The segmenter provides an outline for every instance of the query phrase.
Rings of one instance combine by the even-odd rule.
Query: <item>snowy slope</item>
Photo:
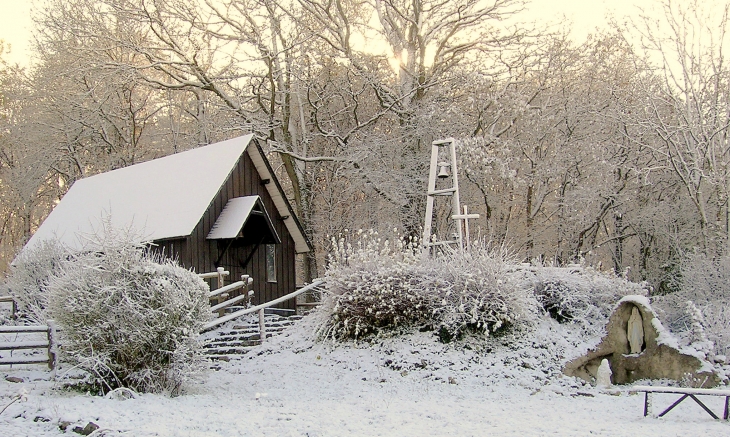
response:
[[[0,436],[59,436],[58,421],[67,421],[78,427],[92,421],[102,427],[93,435],[158,436],[316,436],[522,436],[541,435],[574,436],[596,435],[621,436],[730,435],[730,424],[714,421],[694,403],[685,402],[664,418],[642,417],[643,395],[627,393],[609,394],[560,375],[559,364],[589,347],[569,340],[576,337],[570,327],[547,321],[529,336],[510,336],[483,341],[445,345],[437,342],[432,332],[418,333],[370,342],[339,345],[311,341],[306,333],[312,331],[313,317],[307,317],[283,335],[245,355],[242,360],[223,364],[187,395],[174,398],[157,395],[140,395],[137,399],[113,400],[54,389],[48,380],[13,383],[0,379],[0,410],[22,386],[29,392],[26,402],[16,402],[0,415]],[[2,369],[0,374],[31,379],[46,373]],[[675,400],[670,396],[659,395],[654,402],[655,413]],[[723,399],[708,399],[710,407],[721,413]]]

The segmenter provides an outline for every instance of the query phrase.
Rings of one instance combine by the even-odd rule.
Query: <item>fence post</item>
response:
[[[251,306],[251,297],[252,297],[249,293],[249,286],[251,282],[249,280],[249,275],[241,275],[241,281],[244,282],[244,286],[243,291],[247,297],[246,302],[247,306]]]
[[[224,286],[224,273],[225,269],[222,267],[217,267],[217,274],[218,272],[217,281],[217,288],[220,288]],[[218,296],[218,304],[223,303],[228,297],[228,293],[224,293]],[[223,317],[225,314],[225,308],[221,308],[218,312],[218,317]]]
[[[266,329],[265,325],[264,308],[263,308],[258,311],[259,320],[260,338],[261,343],[263,344],[266,338]]]
[[[48,320],[47,323],[48,348],[48,363],[49,369],[52,373],[55,379],[55,370],[57,362],[57,331],[56,326],[54,320]]]

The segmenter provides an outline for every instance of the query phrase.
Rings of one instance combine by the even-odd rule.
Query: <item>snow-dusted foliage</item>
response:
[[[323,335],[338,338],[358,338],[377,331],[427,321],[430,314],[429,300],[423,292],[423,280],[420,265],[420,256],[415,245],[398,240],[382,240],[373,230],[366,232],[359,231],[350,242],[348,238],[332,239],[333,250],[329,257],[329,263],[326,274],[326,287],[325,308],[329,316],[323,328]]]
[[[681,336],[688,345],[700,341],[698,330],[701,327],[706,340],[715,345],[710,354],[726,355],[730,354],[730,255],[715,258],[711,258],[701,254],[694,254],[687,257],[682,263],[679,291],[665,296],[659,296],[654,299],[655,306],[665,318],[670,328]]]
[[[514,276],[532,284],[535,296],[541,306],[552,317],[561,322],[567,321],[580,324],[590,331],[594,331],[602,329],[608,317],[618,301],[625,295],[648,295],[648,284],[642,283],[634,283],[622,277],[597,271],[593,268],[576,265],[567,268],[562,268],[539,266],[518,266],[513,271]]]
[[[504,261],[502,254],[491,249],[486,243],[473,244],[471,250],[463,252],[454,251],[439,257],[428,259],[423,265],[433,278],[433,290],[428,293],[435,297],[433,308],[434,317],[442,328],[442,334],[457,336],[469,329],[486,333],[516,324],[525,324],[535,319],[537,306],[531,290],[525,283],[516,280],[507,274],[508,266]]]
[[[326,278],[327,293],[324,308],[328,318],[321,328],[321,335],[337,338],[357,338],[373,333],[380,333],[402,326],[423,325],[440,331],[442,339],[447,341],[469,329],[487,333],[505,326],[529,321],[534,315],[534,302],[528,290],[510,282],[506,275],[504,262],[484,246],[475,247],[471,252],[465,253],[454,251],[432,259],[422,259],[418,244],[398,237],[392,240],[382,239],[374,231],[360,232],[349,239],[344,237],[333,240],[334,252],[330,255]]]
[[[706,357],[710,353],[711,353],[714,347],[713,343],[707,337],[704,326],[706,322],[705,321],[701,311],[696,306],[692,301],[687,301],[686,305],[686,309],[690,316],[692,321],[691,327],[689,333],[690,346],[700,352],[704,353]]]
[[[150,253],[144,245],[129,238],[127,234],[107,228],[104,235],[93,242],[94,249],[78,254],[71,260],[62,264],[61,272],[48,281],[48,312],[63,329],[62,359],[70,361],[91,374],[94,382],[103,392],[123,386],[142,392],[166,392],[174,395],[180,392],[186,382],[204,369],[204,360],[201,348],[196,339],[203,325],[210,317],[207,285],[192,272],[181,267],[176,263]]]
[[[18,307],[18,317],[32,323],[45,324],[47,319],[46,310],[48,299],[48,289],[50,277],[59,273],[62,264],[73,257],[65,246],[54,240],[46,240],[34,248],[23,250],[14,260],[6,284]]]
[[[390,240],[380,238],[375,231],[359,232],[355,235],[333,240],[326,277],[326,295],[322,309],[325,318],[320,329],[320,337],[359,338],[372,333],[383,333],[401,326],[416,326],[437,331],[444,342],[468,332],[490,333],[506,327],[528,328],[543,311],[559,321],[578,325],[592,336],[602,330],[617,302],[625,295],[648,295],[648,285],[633,283],[622,277],[578,265],[568,268],[522,265],[507,262],[508,256],[484,243],[476,243],[467,251],[446,251],[438,256],[422,258],[419,245],[399,237]]]

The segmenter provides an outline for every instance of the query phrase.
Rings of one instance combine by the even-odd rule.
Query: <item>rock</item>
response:
[[[448,379],[448,383],[451,384],[458,384],[458,380],[457,379],[453,377],[449,377]]]
[[[61,421],[58,426],[61,431],[65,432],[67,429],[71,424],[70,422],[66,421]]]
[[[25,381],[21,378],[12,376],[7,376],[6,375],[5,380],[12,383],[22,383]]]
[[[714,358],[714,362],[718,364],[726,364],[727,360],[727,357],[724,355],[716,355]]]
[[[50,422],[51,419],[41,416],[37,416],[32,420],[35,422]]]
[[[597,372],[602,360],[607,359],[611,367],[613,384],[627,384],[644,379],[672,379],[676,381],[682,381],[688,377],[705,382],[704,387],[716,386],[721,378],[709,369],[711,364],[693,355],[681,352],[667,330],[663,327],[656,314],[651,307],[647,298],[642,296],[626,296],[619,303],[610,317],[606,329],[607,334],[596,347],[590,350],[585,354],[567,363],[562,371],[568,376],[575,376],[589,382],[597,378]],[[636,326],[629,330],[630,320],[635,309],[640,317],[635,316],[633,324],[641,323],[643,332],[643,346],[640,353],[632,352],[632,346],[629,337],[632,333],[635,337],[633,351],[638,349],[640,329]]]
[[[92,433],[98,429],[99,429],[99,426],[92,422],[88,422],[86,426],[84,428],[78,427],[79,426],[73,428],[73,432],[86,436],[90,435]]]

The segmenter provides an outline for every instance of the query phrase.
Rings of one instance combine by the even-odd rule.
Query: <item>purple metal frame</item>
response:
[[[695,402],[699,404],[707,413],[715,419],[719,421],[719,417],[702,402],[693,394],[683,394],[680,398],[658,415],[658,417],[662,417],[665,415],[680,403],[688,397],[692,398]],[[730,400],[730,396],[725,396],[725,403],[724,407],[723,420],[728,420],[729,414]],[[649,398],[650,392],[645,390],[644,412],[644,416],[648,416],[649,402]]]

